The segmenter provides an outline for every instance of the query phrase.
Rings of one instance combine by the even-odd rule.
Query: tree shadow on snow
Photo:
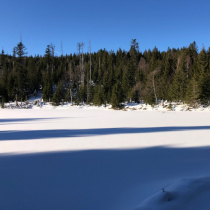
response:
[[[178,126],[174,127],[157,127],[135,128],[107,128],[85,129],[70,129],[48,130],[36,130],[16,131],[17,130],[11,131],[0,131],[0,141],[11,140],[27,140],[36,139],[53,138],[57,138],[78,137],[84,137],[102,135],[126,134],[154,133],[159,132],[183,131],[204,130],[209,130],[210,126]]]
[[[181,178],[210,174],[210,148],[172,148],[154,147],[154,148],[127,150],[97,150],[66,152],[58,152],[35,154],[4,156],[0,156],[0,209],[33,210],[39,209],[52,210],[56,210],[60,209],[65,210],[88,210],[92,209],[109,210],[129,210],[133,209],[149,196]]]
[[[59,118],[9,118],[7,119],[0,119],[0,125],[8,124],[11,123],[9,124],[22,123],[26,122],[28,123],[29,121],[33,121],[46,120],[50,120],[61,119]]]

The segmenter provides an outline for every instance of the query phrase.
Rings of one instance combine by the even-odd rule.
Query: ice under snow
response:
[[[83,106],[77,107],[68,106],[53,108],[47,105],[43,108],[37,107],[30,109],[0,109],[0,209],[5,210],[68,210],[162,210],[210,210],[210,114],[209,110],[199,111],[166,111],[160,110],[140,111],[118,111],[109,109]]]

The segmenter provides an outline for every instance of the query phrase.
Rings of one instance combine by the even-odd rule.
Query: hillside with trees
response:
[[[208,105],[210,100],[210,47],[207,51],[204,47],[199,53],[195,41],[188,46],[180,49],[168,49],[167,51],[160,52],[155,46],[153,50],[146,50],[142,53],[139,49],[139,45],[136,39],[133,39],[130,44],[130,49],[128,52],[124,50],[120,49],[116,52],[111,51],[109,52],[104,49],[94,52],[83,53],[83,49],[84,43],[78,43],[78,52],[73,54],[57,56],[54,55],[55,46],[52,44],[47,45],[44,56],[27,56],[27,50],[21,40],[13,50],[13,55],[5,54],[3,50],[0,54],[0,94],[2,102],[13,101],[25,101],[31,95],[42,90],[42,97],[45,102],[52,102],[57,106],[63,101],[68,101],[78,105],[84,102],[96,105],[107,104],[112,104],[113,107],[117,108],[125,101],[129,102],[133,101],[138,102],[143,101],[149,104],[156,104],[159,100],[178,101],[182,101],[189,104],[194,107],[198,104]]]

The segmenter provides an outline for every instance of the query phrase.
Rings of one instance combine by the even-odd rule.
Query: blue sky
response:
[[[22,34],[22,40],[27,49],[28,55],[44,54],[47,45],[51,43],[55,44],[55,51],[61,52],[60,44],[62,39],[63,45],[63,52],[68,54],[77,52],[77,42],[85,42],[84,50],[88,51],[88,43],[90,39],[93,52],[105,47],[108,51],[122,49],[129,50],[131,39],[137,39],[140,49],[142,52],[146,49],[152,49],[156,46],[161,51],[166,51],[168,47],[173,48],[187,46],[195,40],[200,51],[203,43],[207,50],[210,45],[210,17],[209,13],[210,5],[210,1],[206,0],[144,0],[146,1],[138,0],[105,0],[53,0],[49,1],[45,0],[38,0],[34,1],[26,0],[0,0],[1,10],[0,39],[0,47],[4,49],[6,53],[12,54],[12,49],[20,40],[20,34]]]

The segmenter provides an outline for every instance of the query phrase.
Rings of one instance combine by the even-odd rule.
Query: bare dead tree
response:
[[[81,78],[80,79],[81,86],[84,87],[84,66],[83,55],[83,51],[84,43],[82,42],[77,44],[78,48],[79,55],[80,63],[79,67],[80,71]],[[82,55],[81,53],[82,50]]]
[[[81,43],[80,47],[81,46],[82,55],[81,66],[82,64],[81,73],[81,86],[84,87],[84,80],[85,76],[84,69],[84,57],[83,50],[84,44],[82,41]]]
[[[55,46],[52,42],[50,45],[51,53],[52,57],[54,57],[55,50]]]
[[[16,107],[18,106],[17,95],[16,93],[15,97]]]
[[[89,39],[89,46],[88,51],[89,49],[89,54],[90,58],[89,56],[90,60],[90,74],[89,83],[88,80],[88,73],[87,76],[87,102],[89,100],[90,94],[91,79],[91,42]]]
[[[89,48],[90,62],[90,83],[91,81],[91,41],[89,39]]]
[[[138,64],[138,68],[141,69],[143,74],[147,74],[146,73],[149,67],[149,64],[147,64],[145,58],[141,57],[139,63]]]
[[[71,88],[70,90],[70,94],[71,102],[71,106],[73,106],[73,93]]]
[[[80,54],[81,48],[81,44],[79,43],[77,43],[78,52],[79,58],[79,70],[81,73],[81,52]]]
[[[71,106],[73,106],[73,93],[72,88],[73,84],[74,76],[72,69],[72,62],[70,61],[68,61],[69,76],[69,94],[71,101]]]
[[[51,52],[52,60],[54,59],[55,47],[55,46],[52,42],[50,45]],[[53,74],[53,70],[54,68],[52,63],[52,65],[52,72]],[[49,68],[47,65],[47,70]]]
[[[86,77],[87,81],[87,101],[89,101],[90,92],[89,91],[89,85],[90,85],[88,81],[88,73],[87,75],[87,79]]]
[[[61,57],[63,57],[63,44],[61,39]]]
[[[177,60],[176,67],[176,69],[178,69],[180,64],[181,57],[179,56]]]
[[[189,55],[186,56],[186,61],[185,66],[186,64],[187,75],[186,76],[188,80],[189,76],[189,75],[192,71],[192,61]]]
[[[3,67],[1,61],[1,53],[0,56],[0,75],[4,76],[3,75]]]

